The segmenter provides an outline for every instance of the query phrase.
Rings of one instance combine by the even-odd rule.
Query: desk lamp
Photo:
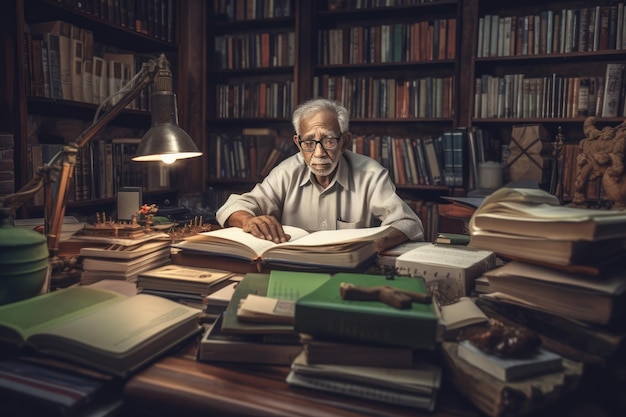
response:
[[[151,128],[143,137],[133,161],[162,161],[166,163],[172,163],[178,159],[190,158],[202,155],[189,135],[178,126],[178,119],[176,97],[172,90],[172,75],[169,62],[164,54],[143,64],[142,68],[132,80],[119,91],[109,96],[99,105],[92,123],[72,143],[68,144],[47,163],[38,169],[34,178],[19,191],[0,199],[0,215],[5,218],[14,215],[16,210],[35,195],[40,189],[44,188],[45,223],[44,228],[46,237],[42,243],[33,236],[27,238],[21,256],[14,253],[11,258],[33,255],[33,245],[40,248],[40,243],[47,244],[48,252],[48,263],[52,270],[64,266],[64,261],[58,257],[60,233],[66,209],[68,193],[73,176],[78,150],[85,145],[102,129],[110,122],[145,88],[154,83],[154,91],[151,95]],[[46,270],[37,290],[33,293],[28,292],[33,288],[22,291],[24,296],[20,296],[20,283],[10,280],[13,284],[4,283],[4,277],[0,274],[0,304],[3,304],[3,295],[12,290],[14,295],[6,298],[13,302],[16,297],[26,298],[37,294],[44,282]],[[4,227],[0,228],[0,244],[9,246],[17,231],[12,230],[10,235],[3,236],[3,230],[12,228],[4,221]],[[0,260],[0,272],[13,269],[4,267],[13,260],[3,256]],[[55,202],[52,196],[52,185],[53,182],[58,182]],[[113,106],[107,106],[116,95],[120,97]],[[40,259],[29,259],[26,263],[40,261]],[[9,290],[4,287],[11,284]]]

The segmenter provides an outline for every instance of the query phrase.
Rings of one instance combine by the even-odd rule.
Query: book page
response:
[[[62,322],[102,308],[109,304],[114,303],[127,297],[119,293],[85,287],[71,287],[6,305],[0,307],[0,326],[7,326],[14,329],[20,333],[24,339],[51,326]]]
[[[443,323],[448,330],[452,330],[474,324],[488,321],[488,319],[484,312],[477,306],[471,298],[467,297],[462,297],[455,303],[439,307],[439,309]]]
[[[53,335],[59,338],[71,341],[70,345],[84,345],[92,349],[111,353],[115,355],[121,355],[178,323],[183,322],[190,317],[199,315],[199,311],[176,302],[161,297],[144,294],[139,294],[116,303],[109,308],[99,310],[73,320],[65,322],[41,332],[42,336],[34,335],[32,340],[37,347],[53,350],[57,350],[56,343],[45,335]],[[63,343],[63,348],[69,348],[68,343]]]
[[[187,239],[186,242],[203,243],[211,243],[212,246],[221,244],[223,247],[222,249],[226,252],[229,247],[236,245],[247,250],[251,255],[248,257],[255,258],[260,256],[264,251],[278,245],[268,240],[258,238],[249,233],[245,232],[240,227],[228,227],[213,231],[200,233]],[[309,234],[303,229],[291,226],[282,226],[285,233],[291,236],[291,242]],[[199,249],[199,245],[194,245],[192,248]]]
[[[366,228],[350,229],[332,230],[316,231],[298,239],[293,239],[288,242],[277,244],[267,250],[280,247],[282,248],[292,246],[309,247],[327,245],[336,245],[346,243],[350,243],[362,241],[371,241],[387,233],[389,226],[378,226],[380,227]]]

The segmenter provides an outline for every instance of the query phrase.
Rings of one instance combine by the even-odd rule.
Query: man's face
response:
[[[335,115],[331,112],[322,112],[301,121],[300,126],[300,137],[294,135],[294,141],[299,148],[307,164],[318,180],[322,184],[324,179],[332,178],[342,153],[346,146],[349,135],[342,135]],[[333,142],[332,138],[337,139],[337,146],[333,149],[324,149],[320,143],[316,143],[313,151],[309,152],[305,151],[305,146],[300,144],[300,141],[320,141],[328,143]]]

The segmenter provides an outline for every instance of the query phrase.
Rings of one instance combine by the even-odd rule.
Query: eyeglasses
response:
[[[299,140],[300,148],[301,146],[302,151],[307,152],[314,152],[317,144],[320,144],[324,150],[332,150],[336,148],[338,144],[340,137],[324,137],[320,140],[314,140],[310,139],[304,140]]]

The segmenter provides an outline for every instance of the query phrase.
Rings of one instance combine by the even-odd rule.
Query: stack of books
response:
[[[541,190],[504,188],[493,193],[476,212],[470,223],[471,246],[491,250],[512,261],[488,271],[484,275],[488,282],[489,293],[480,295],[476,303],[489,316],[528,327],[540,335],[545,346],[571,359],[586,362],[603,363],[613,357],[623,343],[625,332],[622,324],[625,317],[626,285],[623,270],[626,250],[626,211],[586,209],[561,206],[557,198]]]
[[[329,279],[330,274],[298,271],[284,271],[274,270],[270,274],[256,273],[247,273],[236,286],[226,308],[212,326],[207,329],[200,342],[197,356],[200,361],[289,365],[302,350],[299,335],[294,331],[293,314],[295,300],[307,294]],[[258,305],[250,306],[250,301],[258,301],[262,309],[272,303],[284,306],[279,314],[276,308],[266,313],[258,309]],[[246,305],[250,310],[242,309]],[[276,320],[276,316],[280,316],[280,320]]]
[[[79,239],[86,239],[84,245],[80,250],[80,255],[82,259],[83,271],[81,275],[81,285],[87,285],[105,279],[117,279],[132,282],[137,282],[138,275],[142,272],[170,263],[170,248],[171,242],[166,234],[161,233],[147,234],[141,238],[116,238],[89,236],[80,236]],[[107,245],[102,247],[90,247],[89,242],[101,243],[105,240],[109,241]]]
[[[382,286],[413,293],[426,294],[426,288],[422,279],[409,277],[397,277],[388,281],[385,276],[353,273],[338,273],[310,293],[295,301],[294,329],[305,336],[301,339],[304,350],[293,362],[286,381],[291,385],[332,392],[355,397],[432,411],[435,405],[436,397],[441,381],[441,367],[432,358],[437,339],[438,320],[432,303],[427,299],[422,303],[413,302],[405,308],[398,308],[369,295],[364,299],[349,299],[341,295],[339,286],[347,284],[358,290]]]
[[[229,284],[228,279],[234,275],[232,272],[215,269],[186,267],[184,266],[167,264],[163,266],[139,272],[137,280],[137,288],[143,293],[161,296],[188,305],[193,306],[200,309],[204,309],[204,301],[207,296],[224,286]]]

